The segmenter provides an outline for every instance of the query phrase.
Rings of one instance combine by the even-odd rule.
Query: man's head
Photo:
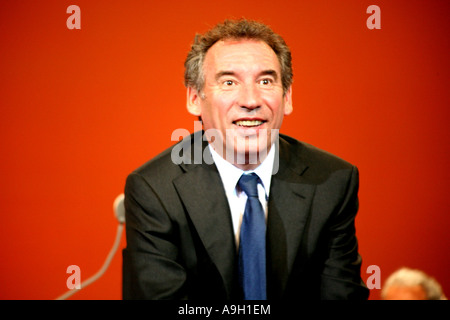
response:
[[[389,276],[385,283],[381,293],[382,300],[441,300],[446,299],[441,287],[437,281],[420,270],[416,270],[407,268],[401,268]]]
[[[271,28],[264,24],[259,22],[242,19],[237,21],[231,20],[226,20],[205,33],[196,35],[190,51],[185,62],[185,86],[194,88],[199,91],[203,90],[204,81],[203,64],[207,51],[217,42],[227,40],[240,40],[247,39],[258,40],[266,43],[276,54],[280,64],[283,88],[284,92],[288,90],[292,83],[293,75],[290,50],[281,36],[273,32]]]
[[[187,106],[190,113],[202,118],[204,130],[212,132],[215,140],[214,147],[225,159],[244,169],[252,169],[263,160],[261,155],[267,153],[275,137],[273,132],[281,127],[283,116],[292,112],[292,98],[291,94],[292,72],[290,51],[282,38],[265,25],[254,21],[241,20],[237,21],[226,21],[202,35],[197,35],[185,63],[185,83],[187,87]],[[240,165],[226,157],[225,153],[231,151],[238,157],[247,159]],[[257,163],[250,164],[248,159],[257,152],[260,157]]]

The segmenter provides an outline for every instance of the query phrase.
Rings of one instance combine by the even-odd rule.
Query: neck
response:
[[[234,150],[228,150],[228,152],[224,146],[219,149],[215,148],[214,144],[210,144],[213,148],[223,159],[231,164],[236,167],[244,171],[254,170],[263,163],[269,154],[272,146],[270,145],[265,149],[257,152],[251,153],[247,152],[243,153],[239,153]]]
[[[256,169],[267,157],[268,153],[271,150],[267,150],[267,152],[265,152],[257,154],[252,154],[238,155],[234,162],[230,161],[229,162],[238,168],[244,171],[247,171]]]

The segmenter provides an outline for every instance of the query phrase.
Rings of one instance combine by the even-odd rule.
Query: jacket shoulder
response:
[[[290,168],[300,168],[309,176],[313,176],[318,178],[328,176],[334,172],[344,170],[352,170],[356,168],[354,165],[338,156],[305,142],[303,142],[288,136],[280,134],[280,152],[288,152],[289,164]]]
[[[156,181],[159,185],[165,181],[171,181],[182,172],[180,168],[177,164],[172,161],[172,150],[178,144],[175,144],[160,153],[131,172],[128,178],[134,175],[141,176],[147,183],[154,186]]]

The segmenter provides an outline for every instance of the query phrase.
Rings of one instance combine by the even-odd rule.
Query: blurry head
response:
[[[423,272],[419,270],[415,270],[407,268],[401,268],[389,276],[385,283],[381,293],[382,300],[437,300],[446,299],[439,284],[435,279],[427,275]]]

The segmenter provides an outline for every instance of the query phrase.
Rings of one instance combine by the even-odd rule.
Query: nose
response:
[[[251,110],[261,107],[262,103],[261,98],[261,94],[256,85],[252,84],[253,85],[248,85],[242,86],[240,91],[239,94],[239,98],[238,103],[241,108],[243,108]]]

